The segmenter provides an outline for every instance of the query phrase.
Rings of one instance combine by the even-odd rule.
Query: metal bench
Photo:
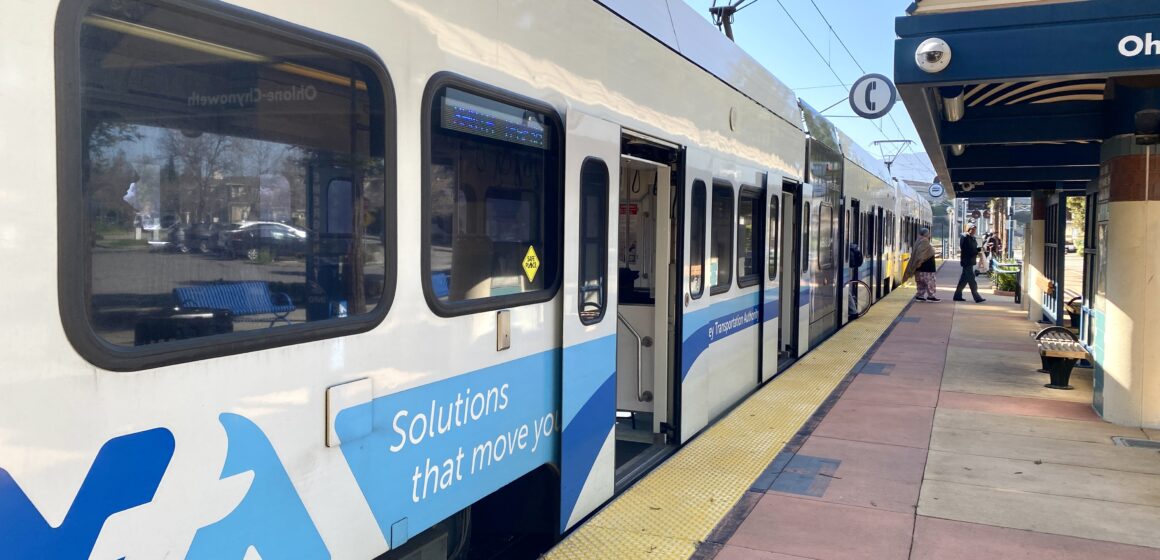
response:
[[[1057,326],[1053,326],[1043,329],[1035,334],[1042,365],[1040,371],[1050,374],[1050,383],[1044,386],[1053,389],[1070,390],[1069,380],[1072,370],[1078,360],[1090,360],[1090,355],[1070,330]]]
[[[271,293],[268,283],[260,281],[247,281],[190,286],[174,288],[173,293],[180,309],[204,309],[225,310],[235,317],[258,315],[273,315],[270,326],[280,321],[290,324],[287,315],[296,309],[289,295],[284,293]]]

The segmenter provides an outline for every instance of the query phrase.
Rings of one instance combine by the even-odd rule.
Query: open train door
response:
[[[778,306],[779,310],[777,363],[779,371],[798,358],[801,345],[801,319],[802,315],[801,286],[804,259],[802,255],[803,244],[802,239],[803,229],[802,188],[799,183],[786,181],[782,183],[780,209],[781,218],[778,263]]]
[[[573,110],[568,113],[565,149],[564,250],[561,405],[562,433],[560,462],[561,478],[561,533],[571,527],[614,495],[615,447],[617,328],[617,283],[609,274],[616,269],[615,225],[617,221],[618,201],[616,188],[619,172],[621,131],[619,125]]]

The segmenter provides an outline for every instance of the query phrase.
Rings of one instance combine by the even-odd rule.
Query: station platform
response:
[[[950,301],[960,265],[950,261],[939,270],[939,303],[914,302],[912,287],[902,287],[759,390],[638,483],[604,507],[544,556],[551,559],[612,558],[785,559],[1026,558],[1031,559],[1160,558],[1160,455],[1157,450],[1116,446],[1112,437],[1160,440],[1160,432],[1104,423],[1091,409],[1091,370],[1076,368],[1071,379],[1072,391],[1048,390],[1031,332],[1038,328],[1009,297],[994,297],[984,288],[985,303]]]

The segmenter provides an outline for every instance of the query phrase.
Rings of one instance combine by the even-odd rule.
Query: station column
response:
[[[1102,144],[1096,228],[1096,239],[1085,241],[1096,244],[1098,255],[1092,309],[1092,349],[1095,363],[1093,405],[1105,420],[1121,425],[1160,428],[1160,342],[1160,276],[1160,173],[1159,145],[1137,144],[1152,140],[1137,134],[1137,113],[1160,107],[1160,89],[1136,89],[1116,86],[1114,105],[1108,115],[1109,131],[1117,133]]]

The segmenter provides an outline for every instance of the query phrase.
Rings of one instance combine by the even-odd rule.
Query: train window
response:
[[[726,183],[714,183],[712,193],[711,249],[709,269],[710,287],[711,295],[729,291],[732,280],[734,205],[734,194],[733,187]]]
[[[821,270],[828,270],[834,267],[834,215],[833,206],[824,201],[819,204],[819,224],[817,241],[818,245],[818,268]]]
[[[769,217],[769,230],[768,239],[769,243],[768,252],[768,279],[772,280],[776,278],[778,274],[779,224],[780,211],[779,208],[779,198],[775,195],[770,198]]]
[[[805,262],[804,272],[810,272],[811,268],[810,264],[812,260],[809,255],[810,241],[810,233],[812,226],[811,204],[808,201],[803,203],[803,214],[805,217],[805,224],[802,228],[802,246],[807,253],[802,260]]]
[[[458,77],[445,74],[436,77],[427,89],[423,206],[425,249],[423,253],[424,292],[432,309],[441,316],[452,316],[545,301],[555,294],[560,266],[560,228],[561,157],[558,119],[552,109],[535,102],[496,92]]]
[[[578,294],[578,311],[581,322],[586,325],[598,323],[602,320],[606,306],[606,289],[608,246],[609,171],[605,163],[599,159],[588,158],[582,165],[580,179],[580,230]]]
[[[745,287],[756,285],[760,280],[760,243],[762,239],[759,228],[763,225],[761,191],[753,187],[743,186],[741,190],[738,205],[737,245],[738,287]]]
[[[62,99],[76,99],[63,118],[73,131],[62,138],[62,161],[76,163],[61,179],[62,242],[73,255],[61,272],[65,319],[72,341],[86,358],[107,369],[132,370],[367,330],[385,314],[394,285],[393,167],[387,153],[393,120],[389,82],[371,53],[321,36],[303,37],[305,30],[283,28],[272,20],[249,26],[248,14],[226,7],[193,11],[132,0],[100,0],[83,13],[76,47],[62,49],[67,68],[78,68],[77,83],[62,82]],[[76,216],[81,228],[64,218]]]
[[[693,182],[690,210],[690,241],[689,288],[691,297],[695,299],[703,296],[704,286],[705,244],[706,234],[706,187],[704,181],[697,180]]]

